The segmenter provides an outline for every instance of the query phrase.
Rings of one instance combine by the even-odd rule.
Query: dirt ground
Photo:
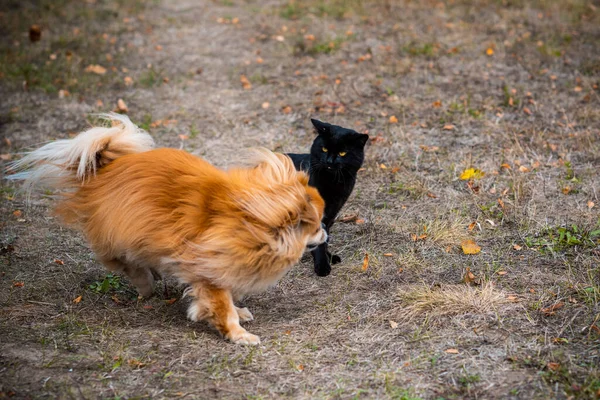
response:
[[[160,146],[183,148],[220,166],[232,165],[248,147],[261,146],[280,151],[306,151],[312,140],[311,117],[370,133],[365,165],[353,194],[333,230],[332,249],[344,259],[327,278],[315,277],[308,256],[274,288],[244,300],[257,319],[246,327],[263,338],[261,347],[244,347],[228,343],[206,324],[187,321],[182,289],[172,280],[157,284],[155,297],[141,301],[126,279],[106,274],[79,233],[63,227],[51,216],[52,192],[41,190],[28,203],[15,185],[2,180],[0,206],[0,398],[210,398],[571,399],[600,397],[600,173],[600,4],[596,1],[453,0],[439,1],[343,0],[130,0],[7,0],[0,2],[0,155],[4,164],[22,151],[52,139],[69,137],[89,126],[93,113],[113,110],[122,98],[132,119],[150,132]],[[461,244],[473,239],[481,251],[466,255]],[[41,27],[41,40],[31,42],[29,30],[34,23]]]

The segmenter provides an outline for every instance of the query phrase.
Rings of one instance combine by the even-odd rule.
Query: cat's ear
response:
[[[359,134],[357,139],[361,146],[364,147],[367,142],[369,138],[369,135],[365,134]]]
[[[315,119],[311,119],[311,121],[318,134],[323,135],[329,135],[331,126],[330,124],[326,123],[320,121]]]

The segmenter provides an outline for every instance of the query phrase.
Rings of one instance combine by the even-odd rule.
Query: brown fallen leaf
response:
[[[588,202],[587,200],[587,205],[588,209],[592,210],[591,209],[595,206],[595,203],[593,201],[589,200]]]
[[[153,309],[153,306],[151,305],[144,305],[143,308],[149,310]]]
[[[524,107],[523,110],[524,113],[528,115],[532,115],[532,114],[531,110],[527,107]]]
[[[503,200],[500,198],[498,198],[497,201],[501,208],[503,209],[505,208],[505,204]]]
[[[171,305],[178,300],[176,299],[178,298],[171,298],[173,299],[164,300],[167,305]]]
[[[13,287],[22,287],[24,286],[24,282],[23,282],[17,281],[19,282],[14,282],[13,285]]]
[[[18,218],[22,216],[22,211],[20,210],[16,210],[12,213],[13,215],[14,216]]]
[[[64,261],[63,261],[59,259],[55,259],[53,260],[54,262],[55,263],[59,265],[64,265]]]
[[[119,113],[128,113],[128,108],[126,104],[122,99],[118,99],[117,103],[117,107],[115,111]]]
[[[243,89],[248,90],[252,89],[252,85],[246,76],[242,74],[240,77],[240,81],[242,85]]]
[[[444,351],[447,353],[450,354],[459,354],[459,350],[455,348],[450,348]]]
[[[514,295],[508,295],[507,298],[510,302],[518,302],[518,297]]]
[[[303,371],[305,368],[306,367],[302,364],[299,364],[297,367],[297,368],[299,371]]]
[[[389,320],[389,322],[391,329],[396,329],[398,327],[398,323],[392,320]]]
[[[263,102],[261,106],[264,109],[268,109],[270,107],[270,103],[268,102]]]
[[[398,123],[398,120],[396,116],[392,115],[389,119],[389,123],[396,124],[394,123]]]
[[[467,267],[465,270],[465,274],[463,280],[463,282],[469,285],[476,284],[477,279],[475,275],[471,272],[470,267]]]
[[[500,167],[504,169],[511,169],[511,166],[509,164],[505,163],[502,163]]]
[[[443,130],[454,130],[455,128],[456,127],[452,124],[447,124],[443,126]]]
[[[547,366],[548,368],[549,369],[553,371],[558,371],[556,370],[560,369],[560,364],[555,362],[548,362]]]
[[[366,271],[368,269],[369,265],[369,257],[368,253],[365,253],[361,270],[364,271]]]
[[[565,303],[561,302],[557,302],[559,303],[556,303],[551,306],[544,308],[543,307],[540,311],[547,316],[550,316],[555,314],[555,311],[563,307]]]
[[[439,108],[443,105],[442,104],[441,100],[438,100],[434,102],[433,101],[432,106],[435,108]]]
[[[358,214],[356,213],[352,213],[354,214],[350,214],[342,216],[339,220],[339,222],[344,223],[348,223],[355,222],[358,218]]]
[[[513,247],[514,250],[519,251],[522,249],[522,246],[518,245],[519,244],[514,244]]]
[[[106,68],[100,65],[96,64],[90,64],[92,65],[88,65],[85,69],[85,72],[99,74],[97,75],[102,75],[106,74],[107,70]]]
[[[392,257],[393,255],[393,253],[384,253],[383,255],[386,257]]]
[[[120,304],[121,302],[119,298],[118,298],[116,294],[112,296],[111,295],[111,299],[117,304]]]
[[[473,221],[473,222],[469,224],[468,229],[468,231],[473,231],[473,230],[477,224],[477,221]]]
[[[285,114],[290,114],[292,112],[292,108],[290,106],[286,106],[282,108],[282,112]]]
[[[80,303],[81,299],[82,301],[82,297],[81,295],[79,296],[74,299],[73,298],[73,303],[77,304]]]
[[[130,76],[126,76],[124,79],[124,82],[126,86],[130,86],[133,85],[133,80]]]
[[[31,42],[36,42],[40,40],[41,40],[41,36],[42,32],[41,26],[40,26],[36,24],[30,26],[29,33],[29,38]]]
[[[365,220],[363,219],[356,219],[355,222],[355,224],[360,225],[365,223]]]
[[[461,241],[461,246],[464,254],[467,254],[472,255],[477,254],[481,251],[481,247],[476,244],[474,240],[468,239]]]
[[[4,161],[10,161],[12,159],[12,155],[8,153],[6,154],[0,154],[0,159]]]
[[[496,272],[497,274],[498,275],[502,276],[507,274],[507,272],[508,271],[500,270]]]

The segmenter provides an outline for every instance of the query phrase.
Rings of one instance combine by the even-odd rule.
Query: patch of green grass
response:
[[[190,138],[194,138],[197,137],[200,132],[193,123],[190,127],[189,132],[189,136]]]
[[[386,373],[384,380],[385,391],[388,396],[392,399],[397,400],[422,400],[421,397],[415,396],[414,390],[406,389],[396,385],[392,381],[393,377]]]
[[[105,276],[103,280],[98,280],[91,284],[88,288],[93,291],[97,293],[106,293],[112,290],[117,290],[123,286],[121,279],[118,275],[114,275],[110,273]]]
[[[434,43],[428,42],[422,44],[412,43],[406,46],[402,49],[404,53],[409,54],[407,55],[418,57],[416,56],[432,57],[437,54],[440,46]]]
[[[309,15],[314,15],[318,17],[329,17],[337,19],[343,19],[351,15],[361,15],[364,13],[363,0],[290,0],[279,8],[279,15],[283,18],[291,20],[296,20],[301,19]]]
[[[138,126],[148,132],[150,130],[152,122],[153,122],[152,117],[152,115],[147,113],[142,117],[142,121],[137,123]]]
[[[575,252],[586,248],[592,248],[600,244],[600,229],[590,230],[583,229],[574,224],[573,225],[564,227],[556,227],[548,228],[538,234],[531,236],[525,237],[525,244],[530,248],[535,248],[543,253],[547,252],[558,253],[556,252],[567,253]]]
[[[152,66],[143,72],[138,80],[139,84],[147,88],[151,88],[156,86],[162,83],[164,78],[162,70],[155,69],[154,66]]]
[[[256,72],[248,78],[252,84],[267,84],[268,82],[268,78],[264,75],[258,72]]]
[[[503,85],[502,89],[503,91],[503,101],[502,105],[505,107],[516,107],[519,105],[520,101],[519,99],[515,98],[513,94],[512,95],[511,90],[508,85]]]
[[[320,54],[330,54],[340,49],[342,45],[346,40],[343,36],[339,36],[329,41],[324,41],[316,42],[312,47],[308,48],[308,53],[313,55]]]

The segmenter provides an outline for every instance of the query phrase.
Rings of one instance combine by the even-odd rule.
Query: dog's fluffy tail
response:
[[[62,189],[84,182],[95,174],[97,170],[119,157],[128,154],[144,152],[152,149],[154,145],[152,137],[146,132],[132,123],[127,116],[114,113],[99,114],[100,118],[112,122],[112,127],[94,127],[78,135],[72,139],[57,140],[28,153],[22,158],[10,164],[7,170],[8,174],[7,179],[24,181],[24,187],[29,191],[35,186],[40,185],[51,188]]]

